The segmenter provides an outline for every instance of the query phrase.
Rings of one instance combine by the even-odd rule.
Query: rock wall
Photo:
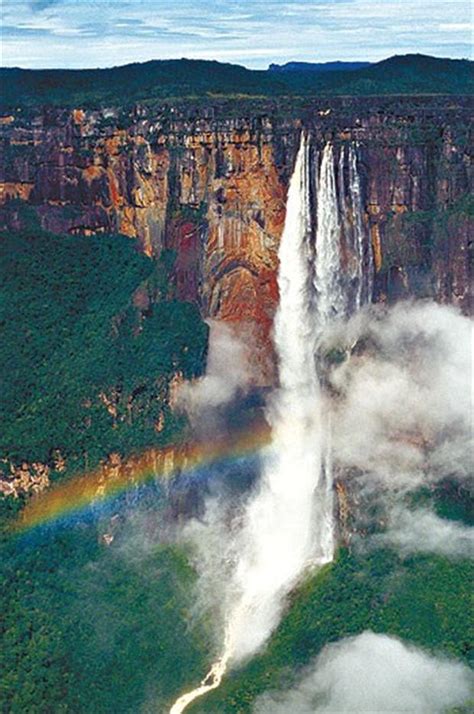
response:
[[[375,300],[389,301],[414,294],[452,302],[469,311],[469,259],[472,206],[467,198],[473,182],[468,101],[462,98],[332,99],[281,115],[273,105],[235,119],[240,107],[165,107],[159,110],[137,107],[127,116],[115,109],[95,111],[48,109],[34,113],[25,109],[0,118],[1,159],[0,170],[1,222],[8,227],[22,226],[22,204],[29,203],[43,227],[53,232],[80,233],[120,232],[136,239],[141,251],[157,256],[164,247],[176,251],[175,278],[177,296],[199,302],[204,315],[237,323],[248,335],[249,342],[258,346],[255,357],[263,383],[272,377],[270,330],[278,297],[276,279],[278,245],[284,221],[286,193],[302,126],[308,128],[319,143],[358,141],[364,194],[365,219],[373,244],[376,266]]]

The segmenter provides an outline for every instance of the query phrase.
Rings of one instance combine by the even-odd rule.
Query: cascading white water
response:
[[[361,185],[357,163],[357,145],[351,144],[349,148],[349,190],[351,201],[353,236],[352,246],[355,257],[355,298],[351,312],[356,312],[371,299],[373,287],[373,267],[372,248],[367,236],[367,231],[363,221],[363,211]]]
[[[259,492],[248,506],[241,536],[240,550],[242,554],[236,570],[236,588],[241,594],[232,618],[233,659],[241,659],[256,651],[261,646],[278,622],[284,598],[304,569],[316,559],[324,563],[332,558],[332,548],[315,535],[314,527],[319,524],[321,452],[320,388],[315,366],[316,333],[313,312],[310,179],[309,140],[303,136],[289,190],[286,219],[279,252],[280,266],[278,278],[280,295],[280,302],[275,321],[274,339],[279,361],[279,388],[275,395],[268,414],[272,429],[272,444],[262,476]]]
[[[317,222],[320,228],[317,238],[315,277],[315,285],[320,296],[318,300],[320,307],[318,315],[319,321],[323,326],[329,319],[345,317],[357,311],[371,299],[373,284],[373,261],[372,250],[364,218],[361,183],[358,166],[358,147],[356,142],[340,146],[337,166],[337,181],[334,149],[329,143],[324,149],[321,163],[318,196]],[[333,251],[327,252],[327,243],[337,235],[337,240],[332,241]],[[324,221],[329,221],[332,228],[332,237],[326,228]],[[337,199],[334,189],[337,182]]]
[[[314,270],[314,285],[316,292],[316,319],[320,329],[335,317],[346,314],[347,308],[347,295],[341,279],[341,249],[340,245],[341,225],[335,171],[335,161],[333,145],[329,142],[323,150],[317,185],[317,221],[315,245],[316,256]]]
[[[286,596],[308,566],[328,562],[333,558],[334,541],[332,467],[329,424],[322,416],[321,389],[318,376],[316,354],[318,336],[329,320],[348,311],[348,302],[341,274],[341,224],[332,144],[324,148],[317,185],[317,223],[315,231],[311,208],[311,167],[309,138],[303,133],[288,193],[286,219],[279,252],[280,265],[278,277],[280,301],[275,321],[275,344],[279,360],[279,387],[268,410],[268,416],[272,429],[272,444],[266,459],[259,489],[247,505],[236,549],[239,554],[232,585],[233,596],[227,616],[224,652],[198,688],[180,697],[171,709],[170,714],[181,714],[190,702],[219,686],[229,662],[242,660],[258,650],[278,624]],[[353,203],[358,189],[354,181],[354,194]]]
[[[372,251],[364,224],[361,185],[357,164],[357,149],[352,142],[347,149],[343,144],[340,148],[336,179],[336,159],[333,145],[329,141],[323,149],[320,166],[316,160],[316,231],[313,281],[316,295],[314,317],[316,324],[316,334],[320,335],[327,325],[333,320],[346,318],[349,314],[357,311],[372,298]],[[333,460],[331,438],[330,411],[321,418],[323,448],[320,481],[324,488],[318,501],[320,515],[318,527],[319,542],[328,551],[334,547],[333,506],[334,497],[333,486]],[[343,240],[345,240],[345,265],[343,265]],[[319,358],[316,353],[316,369]]]

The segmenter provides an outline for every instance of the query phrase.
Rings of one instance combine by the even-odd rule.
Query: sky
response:
[[[238,63],[254,69],[265,69],[271,62],[304,61],[362,60],[377,61],[392,55],[416,52],[445,57],[472,58],[472,16],[470,0],[138,0],[0,0],[2,16],[1,62],[2,66],[80,68],[113,66],[130,62],[184,57]]]

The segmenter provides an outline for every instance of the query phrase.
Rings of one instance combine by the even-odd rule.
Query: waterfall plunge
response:
[[[317,221],[311,214],[311,167],[309,138],[303,134],[288,192],[286,220],[279,251],[280,265],[278,278],[280,302],[275,321],[275,344],[279,360],[279,387],[270,406],[268,416],[272,429],[272,441],[259,488],[248,504],[241,530],[237,536],[239,556],[232,589],[234,596],[228,612],[224,652],[198,688],[180,697],[171,709],[170,714],[181,714],[188,704],[219,685],[230,662],[244,659],[257,651],[278,624],[286,596],[307,567],[332,560],[334,545],[332,466],[329,425],[322,413],[322,403],[316,356],[318,337],[326,324],[335,317],[347,315],[351,301],[356,310],[363,301],[364,289],[364,236],[359,182],[354,148],[349,149],[349,196],[351,216],[347,219],[343,172],[345,157],[341,149],[338,183],[343,185],[338,197],[333,146],[326,144],[316,182]],[[356,282],[356,299],[351,300],[341,272],[341,231],[344,220],[351,224],[357,274],[350,277],[351,286]]]
[[[326,562],[332,558],[332,539],[321,533],[315,534],[314,525],[319,523],[318,493],[320,488],[321,462],[321,442],[320,389],[315,363],[315,353],[317,332],[313,312],[309,141],[303,137],[288,192],[286,221],[281,241],[279,276],[280,304],[275,320],[275,344],[279,360],[279,388],[267,413],[272,427],[272,445],[266,460],[259,491],[247,507],[238,551],[242,554],[236,570],[236,590],[241,596],[229,622],[229,638],[232,643],[232,657],[238,660],[256,652],[279,621],[284,598],[305,568],[315,561]],[[332,526],[327,525],[319,531],[332,530]]]

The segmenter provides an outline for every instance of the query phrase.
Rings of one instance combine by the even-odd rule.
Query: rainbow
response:
[[[16,532],[21,533],[78,514],[91,506],[103,503],[139,486],[157,480],[166,480],[201,467],[215,464],[221,461],[235,460],[257,453],[270,443],[271,432],[267,424],[263,422],[245,431],[240,431],[224,438],[217,439],[214,443],[187,443],[171,445],[160,449],[152,448],[139,455],[130,457],[125,460],[112,456],[107,464],[102,464],[96,469],[55,484],[47,490],[32,497],[20,514],[12,529]]]

